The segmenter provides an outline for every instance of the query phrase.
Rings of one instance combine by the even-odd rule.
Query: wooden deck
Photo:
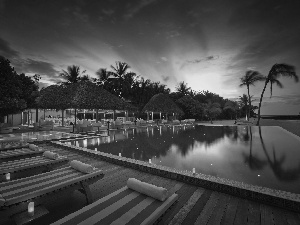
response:
[[[101,161],[98,159],[72,151],[59,149],[59,148],[43,144],[49,150],[66,156],[71,160],[76,159],[90,164],[103,170],[105,174],[104,178],[90,186],[91,191],[95,200],[107,195],[126,185],[127,179],[131,177],[169,189],[176,187],[178,189],[179,199],[162,217],[158,224],[185,224],[190,225],[194,224],[221,225],[231,225],[235,224],[240,225],[248,224],[277,225],[300,225],[300,214],[282,209],[239,198],[233,196],[168,179],[127,168]],[[31,224],[49,224],[81,208],[85,205],[85,197],[80,193],[76,191],[66,196],[62,196],[59,198],[48,200],[44,205],[50,213],[30,223]],[[9,210],[0,212],[0,225],[7,225],[14,224],[12,220],[8,217]]]

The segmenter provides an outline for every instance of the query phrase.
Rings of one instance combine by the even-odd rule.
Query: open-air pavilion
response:
[[[147,121],[149,118],[149,113],[151,113],[152,117],[152,121],[153,119],[153,115],[154,113],[158,113],[160,114],[160,118],[161,120],[161,115],[162,113],[166,113],[166,120],[168,117],[168,115],[176,116],[185,114],[183,112],[173,101],[167,94],[160,93],[155,95],[154,95],[144,107],[141,111],[147,113]]]

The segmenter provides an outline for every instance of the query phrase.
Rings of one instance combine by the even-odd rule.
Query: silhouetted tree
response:
[[[251,85],[255,86],[254,85],[254,83],[258,81],[261,81],[265,79],[265,77],[258,72],[256,71],[250,70],[246,72],[245,76],[244,76],[241,78],[240,79],[242,83],[241,82],[240,87],[245,86],[247,87],[249,105],[248,116],[248,121],[251,115],[251,99],[249,87]]]
[[[296,74],[295,67],[290,65],[284,64],[276,64],[274,65],[273,65],[268,75],[265,80],[265,83],[260,99],[258,111],[258,116],[257,125],[259,125],[260,119],[260,113],[262,100],[266,87],[269,82],[271,83],[270,89],[271,93],[271,97],[272,95],[272,90],[273,84],[275,84],[279,87],[282,88],[283,86],[279,80],[278,79],[280,76],[294,78],[294,82],[298,82],[298,77]]]

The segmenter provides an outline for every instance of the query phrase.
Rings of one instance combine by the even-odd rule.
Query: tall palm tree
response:
[[[63,70],[62,71],[60,74],[60,76],[62,76],[66,82],[62,82],[62,83],[68,85],[66,84],[77,83],[82,80],[88,80],[88,76],[85,74],[86,70],[85,70],[81,72],[80,70],[80,66],[72,65],[67,67],[67,71]]]
[[[73,65],[67,67],[67,71],[63,70],[62,71],[60,74],[66,81],[64,82],[62,82],[62,84],[67,85],[80,82],[81,81],[85,81],[89,80],[89,79],[88,75],[84,74],[86,73],[86,70],[85,70],[81,72],[80,70],[80,66]],[[62,126],[64,126],[64,110],[62,110]],[[76,108],[75,110],[75,127],[76,125]]]
[[[132,72],[128,72],[128,70],[130,67],[127,63],[123,62],[117,61],[115,66],[111,66],[112,71],[110,72],[112,76],[108,77],[111,79],[112,78],[116,78],[118,79],[113,79],[117,81],[115,84],[115,89],[114,87],[113,93],[120,97],[128,97],[129,94],[128,91],[131,87],[132,89],[133,81],[135,80],[136,74]]]
[[[255,86],[254,85],[255,82],[264,80],[266,78],[258,72],[257,71],[249,70],[248,70],[244,76],[240,78],[241,82],[240,87],[245,86],[247,87],[248,96],[249,104],[249,109],[251,109],[251,98],[249,88],[250,84],[251,85]],[[250,110],[248,110],[248,121],[251,115]]]
[[[293,78],[295,82],[298,82],[299,79],[297,75],[296,74],[295,67],[287,64],[276,64],[274,65],[273,65],[268,75],[265,80],[265,83],[260,99],[258,111],[258,118],[256,126],[257,125],[258,127],[260,120],[260,112],[262,100],[266,87],[269,82],[271,83],[270,89],[271,93],[271,96],[269,97],[272,97],[272,90],[273,84],[275,84],[279,87],[282,88],[283,86],[279,80],[277,79],[281,76]]]
[[[130,67],[127,63],[118,61],[116,62],[116,66],[112,66],[111,64],[112,71],[113,69],[112,74],[117,77],[121,77],[125,75],[126,73],[127,75],[127,71]]]

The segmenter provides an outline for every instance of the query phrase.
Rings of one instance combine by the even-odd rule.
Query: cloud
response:
[[[157,0],[140,0],[136,5],[132,7],[130,4],[129,7],[130,7],[128,11],[124,16],[125,19],[127,20],[131,18],[141,10],[145,7],[152,3],[156,1]]]
[[[54,69],[54,65],[50,63],[44,61],[40,61],[31,59],[27,58],[29,59],[19,59],[11,63],[15,66],[16,71],[19,73],[36,73],[41,75],[45,75],[50,77],[52,76],[56,76],[58,72],[58,71]]]
[[[0,37],[0,55],[1,55],[9,59],[16,58],[20,57],[19,56],[19,52],[11,48],[9,43],[5,40]]]
[[[166,32],[166,39],[173,38],[180,36],[181,36],[181,33],[180,32],[176,30],[174,30]]]
[[[110,9],[102,9],[102,13],[108,16],[112,16],[110,15],[114,14],[114,10]]]
[[[204,58],[191,60],[187,60],[181,65],[180,69],[181,69],[187,65],[190,64],[195,64],[207,61],[211,61],[219,59],[219,55],[210,55],[212,56],[208,56]]]
[[[164,82],[166,82],[170,80],[170,76],[168,76],[162,75],[162,78]]]
[[[160,57],[161,60],[165,62],[167,62],[169,60],[165,57]]]

